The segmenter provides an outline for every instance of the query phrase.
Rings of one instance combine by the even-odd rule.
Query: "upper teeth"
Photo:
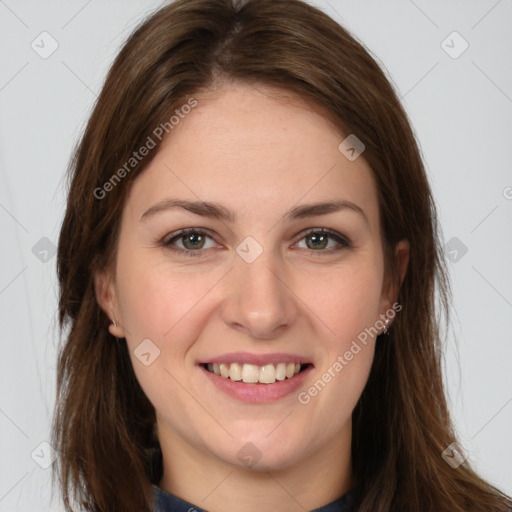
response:
[[[281,381],[291,377],[300,372],[301,364],[297,363],[278,363],[277,365],[267,364],[263,366],[259,366],[251,364],[227,363],[210,363],[206,365],[208,370],[224,378],[230,378],[231,380],[238,381],[242,380],[245,383],[273,383],[277,380]]]

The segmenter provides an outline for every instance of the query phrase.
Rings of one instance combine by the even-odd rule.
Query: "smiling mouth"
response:
[[[250,364],[230,363],[205,363],[201,365],[208,371],[222,378],[245,383],[258,384],[270,384],[292,378],[305,370],[312,365],[309,363],[304,364],[296,363],[284,363],[268,364],[262,366]]]

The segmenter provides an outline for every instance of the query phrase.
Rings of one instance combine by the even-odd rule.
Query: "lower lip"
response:
[[[309,373],[314,367],[310,364],[306,369],[293,377],[270,384],[248,384],[241,381],[236,381],[219,376],[207,370],[202,366],[199,367],[206,375],[207,378],[219,389],[230,396],[246,403],[265,403],[274,402],[287,396],[298,390],[303,384]]]

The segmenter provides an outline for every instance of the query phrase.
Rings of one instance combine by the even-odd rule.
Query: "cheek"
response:
[[[336,348],[341,350],[364,329],[374,325],[379,316],[382,284],[382,268],[369,259],[358,265],[346,266],[338,271],[334,271],[315,279],[315,287],[303,286],[303,293],[304,301],[313,310],[329,329],[331,342]]]
[[[298,397],[300,402],[309,411],[332,411],[324,417],[326,430],[333,432],[348,419],[364,388],[372,366],[375,344],[375,323],[379,318],[382,278],[382,268],[369,260],[367,265],[352,266],[331,274],[329,278],[315,280],[322,290],[316,287],[317,293],[316,297],[311,291],[307,295],[304,287],[304,301],[308,303],[321,320],[324,326],[322,340],[322,359],[315,382]]]
[[[180,327],[182,323],[186,323],[190,314],[194,315],[194,310],[222,276],[221,268],[208,272],[195,272],[185,266],[177,268],[164,260],[146,257],[142,250],[138,257],[118,259],[117,274],[120,312],[128,332],[127,338],[132,343],[136,343],[138,339],[151,338],[162,341]]]
[[[211,275],[177,271],[169,266],[160,264],[150,265],[136,265],[134,261],[119,261],[117,271],[119,308],[132,365],[139,384],[155,407],[165,407],[166,403],[162,390],[174,390],[173,396],[179,396],[179,386],[172,377],[181,380],[184,373],[187,353],[194,343],[204,326],[205,315],[204,306],[207,302],[205,295],[218,279]],[[144,362],[144,353],[149,353]],[[186,401],[180,406],[187,407]]]
[[[157,262],[151,265],[135,265],[133,261],[119,262],[117,274],[118,282],[120,312],[126,332],[125,336],[132,364],[137,380],[150,400],[157,409],[168,406],[166,399],[162,398],[162,390],[167,390],[166,397],[173,395],[178,402],[182,397],[179,384],[174,379],[184,383],[188,376],[188,372],[195,341],[200,337],[212,312],[211,300],[215,292],[215,286],[226,272],[219,268],[206,272],[192,272],[187,268],[177,269],[166,263]],[[184,410],[191,406],[186,400],[181,400],[180,405]],[[149,352],[150,356],[139,357]]]

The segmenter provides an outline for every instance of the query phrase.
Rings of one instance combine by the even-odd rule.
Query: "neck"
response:
[[[210,512],[254,512],[264,510],[283,512],[312,510],[332,502],[350,490],[352,483],[351,454],[351,422],[349,422],[336,438],[311,455],[285,467],[282,463],[279,468],[268,467],[264,469],[249,468],[228,463],[206,451],[201,451],[187,443],[174,432],[166,431],[164,436],[160,424],[159,429],[160,444],[162,449],[164,471],[159,485],[163,490]]]

